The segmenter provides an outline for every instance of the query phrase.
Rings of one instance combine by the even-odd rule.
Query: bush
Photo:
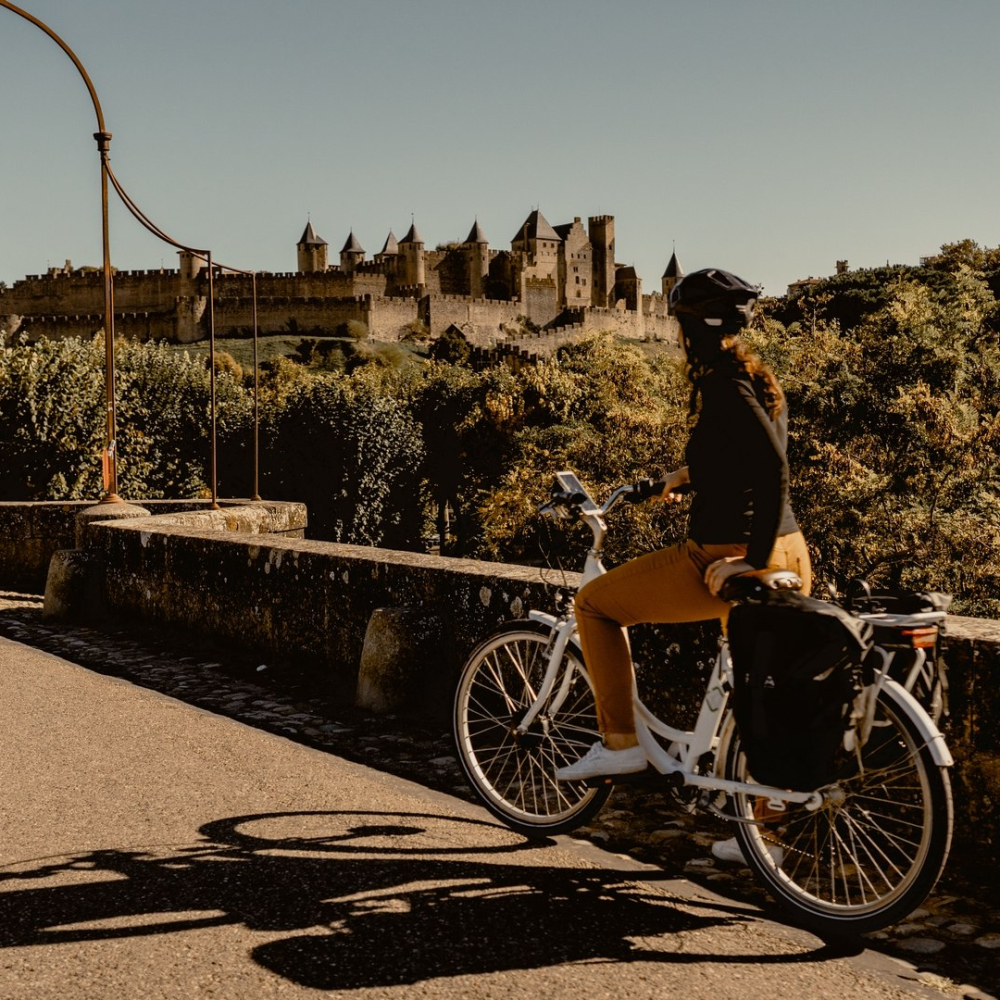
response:
[[[363,381],[320,374],[297,384],[269,426],[266,481],[270,494],[305,502],[309,508],[311,535],[336,541],[410,549],[419,547],[423,529],[418,472],[423,450],[415,421],[398,402]]]

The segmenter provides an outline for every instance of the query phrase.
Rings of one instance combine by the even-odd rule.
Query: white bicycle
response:
[[[948,857],[954,819],[948,768],[953,762],[941,732],[913,695],[886,671],[892,655],[877,656],[871,684],[865,689],[866,713],[853,747],[846,738],[836,781],[812,791],[794,791],[758,784],[749,773],[733,716],[727,707],[732,686],[732,668],[727,645],[722,640],[693,731],[684,731],[659,720],[634,693],[637,733],[652,771],[686,803],[731,821],[748,865],[772,896],[807,926],[825,933],[862,933],[895,923],[918,907],[936,882]],[[577,640],[571,595],[561,592],[555,614],[532,610],[526,620],[509,622],[479,644],[463,667],[455,693],[453,725],[459,760],[476,794],[495,817],[528,838],[567,833],[593,817],[609,799],[613,778],[557,783],[553,772],[581,757],[599,737],[593,691]],[[559,520],[583,520],[594,533],[580,585],[603,573],[602,548],[607,529],[606,516],[619,502],[641,491],[640,483],[620,486],[601,507],[591,498],[572,472],[558,473],[550,502],[540,512]],[[794,574],[779,572],[756,577],[770,587],[789,586]],[[756,818],[766,801],[767,820]]]

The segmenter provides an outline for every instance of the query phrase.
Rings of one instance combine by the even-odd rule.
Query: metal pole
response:
[[[254,423],[253,446],[254,455],[253,462],[253,492],[252,499],[256,501],[261,500],[259,489],[259,378],[258,355],[258,321],[257,298],[257,273],[253,271],[252,278],[253,310],[253,355],[254,377]]]
[[[104,485],[105,494],[101,503],[112,503],[121,502],[118,492],[117,469],[116,420],[114,302],[113,273],[111,263],[108,206],[108,153],[111,134],[106,132],[95,133],[101,158],[102,232],[105,311],[105,372],[107,476]]]
[[[212,257],[211,251],[207,251],[207,262],[209,286],[209,343],[210,388],[211,402],[210,406],[211,418],[210,438],[211,444],[211,485],[212,497],[211,510],[219,509],[218,498],[217,453],[216,387],[215,350],[214,293],[214,281]]]
[[[105,452],[107,467],[102,502],[109,503],[122,502],[117,493],[117,461],[114,364],[114,316],[113,275],[111,264],[108,207],[108,157],[111,133],[106,130],[102,109],[93,84],[81,62],[69,46],[46,24],[8,0],[0,0],[0,5],[35,25],[53,40],[71,60],[81,76],[89,92],[97,119],[98,131],[93,135],[97,142],[101,160],[102,235],[105,311],[104,333],[105,339],[105,357],[106,431]]]

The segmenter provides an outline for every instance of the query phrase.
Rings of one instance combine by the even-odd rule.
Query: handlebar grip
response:
[[[625,497],[626,501],[633,504],[645,501],[649,498],[662,492],[665,485],[664,481],[650,478],[644,478],[636,482],[633,486],[633,492],[629,495]]]

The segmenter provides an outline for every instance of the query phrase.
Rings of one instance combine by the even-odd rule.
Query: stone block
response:
[[[355,701],[357,707],[378,713],[399,712],[410,714],[430,713],[441,715],[441,688],[448,684],[442,619],[421,608],[378,608],[373,611],[367,626],[360,662]]]
[[[91,617],[100,610],[102,604],[99,565],[99,557],[82,549],[61,549],[52,554],[46,580],[43,608],[43,618],[60,621],[76,621]]]

